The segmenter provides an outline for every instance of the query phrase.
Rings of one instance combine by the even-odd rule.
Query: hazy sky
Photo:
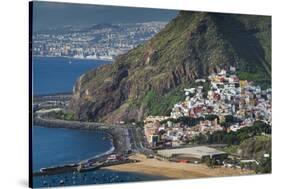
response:
[[[176,16],[178,11],[172,10],[151,9],[145,8],[120,7],[114,6],[89,5],[81,4],[64,3],[42,2],[36,2],[35,0],[33,8],[33,27],[35,31],[40,30],[68,25],[80,25],[84,26],[93,24],[106,23],[132,23],[136,22],[159,21],[166,21],[170,20]]]

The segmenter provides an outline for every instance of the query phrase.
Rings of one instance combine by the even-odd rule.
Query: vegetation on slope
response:
[[[84,120],[114,122],[123,120],[126,121],[133,119],[139,122],[148,115],[163,115],[168,114],[174,103],[183,99],[183,89],[192,85],[194,79],[205,77],[210,73],[219,71],[222,68],[227,68],[231,65],[237,67],[239,76],[243,79],[251,80],[265,87],[271,86],[271,17],[194,12],[180,11],[179,15],[166,26],[162,31],[155,35],[152,39],[123,55],[119,56],[112,65],[104,65],[95,70],[88,72],[79,78],[75,86],[74,94],[71,103],[71,107],[75,114],[76,119]]]

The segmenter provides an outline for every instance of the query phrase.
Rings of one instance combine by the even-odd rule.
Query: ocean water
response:
[[[108,61],[95,60],[79,59],[75,59],[56,57],[33,57],[33,95],[37,95],[68,92],[72,92],[73,87],[75,82],[78,78],[82,74],[103,64],[108,64],[112,62]]]
[[[108,139],[108,135],[104,132],[96,131],[75,130],[60,128],[46,128],[37,126],[33,126],[33,142],[32,146],[33,148],[33,171],[39,171],[43,167],[48,167],[52,166],[68,164],[73,163],[104,153],[113,149],[112,142]]]
[[[103,132],[86,131],[54,128],[46,128],[38,126],[34,126],[32,135],[33,137],[33,171],[38,171],[40,168],[70,163],[74,163],[87,158],[105,153],[113,148],[111,141],[107,138],[107,134]],[[67,58],[41,58],[36,57],[33,61],[33,74],[34,72],[33,92],[35,95],[44,94],[48,94],[66,92],[70,92],[77,78],[83,73],[100,65],[109,63],[111,62],[92,60],[72,60],[70,65]],[[67,173],[48,176],[43,177],[39,176],[33,177],[33,187],[43,187],[80,185],[89,184],[96,184],[115,183],[126,182],[145,181],[166,179],[163,177],[134,173],[103,170],[97,170],[84,173]]]
[[[33,129],[33,171],[39,172],[40,168],[66,164],[70,163],[74,163],[78,161],[87,159],[87,158],[103,154],[114,149],[106,133],[98,131],[73,130],[61,128],[46,128],[38,126],[34,126]],[[101,169],[92,171],[80,173],[67,173],[45,176],[37,176],[33,177],[33,187],[37,188],[40,187],[68,186],[75,185],[100,184],[111,183],[133,182],[140,181],[145,181],[162,180],[164,177],[135,173],[113,171]]]

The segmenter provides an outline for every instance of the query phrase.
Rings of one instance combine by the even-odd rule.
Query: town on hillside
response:
[[[263,89],[259,86],[255,86],[253,82],[245,80],[240,80],[236,73],[236,67],[231,67],[227,70],[223,69],[218,73],[210,74],[207,79],[197,79],[192,88],[184,89],[186,99],[175,104],[169,116],[148,116],[144,121],[144,132],[147,140],[151,148],[157,150],[160,156],[174,160],[177,154],[178,159],[191,161],[195,157],[189,158],[191,154],[202,154],[203,152],[209,155],[216,154],[225,160],[226,153],[202,146],[194,145],[197,144],[205,144],[203,145],[228,143],[229,145],[241,143],[239,136],[246,133],[244,138],[251,138],[255,135],[267,135],[271,133],[271,121],[272,117],[271,102],[271,88]],[[190,155],[184,158],[181,156],[188,154]],[[220,138],[225,137],[227,142]],[[248,131],[244,128],[253,129]],[[255,134],[250,137],[251,132]],[[243,133],[238,136],[239,132]],[[263,155],[268,157],[268,154]],[[255,162],[257,160],[250,160]]]

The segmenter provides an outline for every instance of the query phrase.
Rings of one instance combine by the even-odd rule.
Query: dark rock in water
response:
[[[121,56],[117,57],[115,62],[110,65],[104,65],[81,76],[77,81],[74,88],[74,93],[70,105],[77,119],[84,120],[113,122],[122,121],[139,121],[148,115],[163,115],[168,113],[173,104],[184,98],[183,88],[189,87],[196,78],[202,78],[209,75],[209,73],[216,72],[223,68],[228,68],[234,65],[238,70],[238,76],[259,82],[260,78],[263,78],[263,82],[270,83],[271,79],[271,17],[265,16],[257,16],[211,13],[181,11],[179,15],[166,26],[162,31],[155,35],[152,39]]]

